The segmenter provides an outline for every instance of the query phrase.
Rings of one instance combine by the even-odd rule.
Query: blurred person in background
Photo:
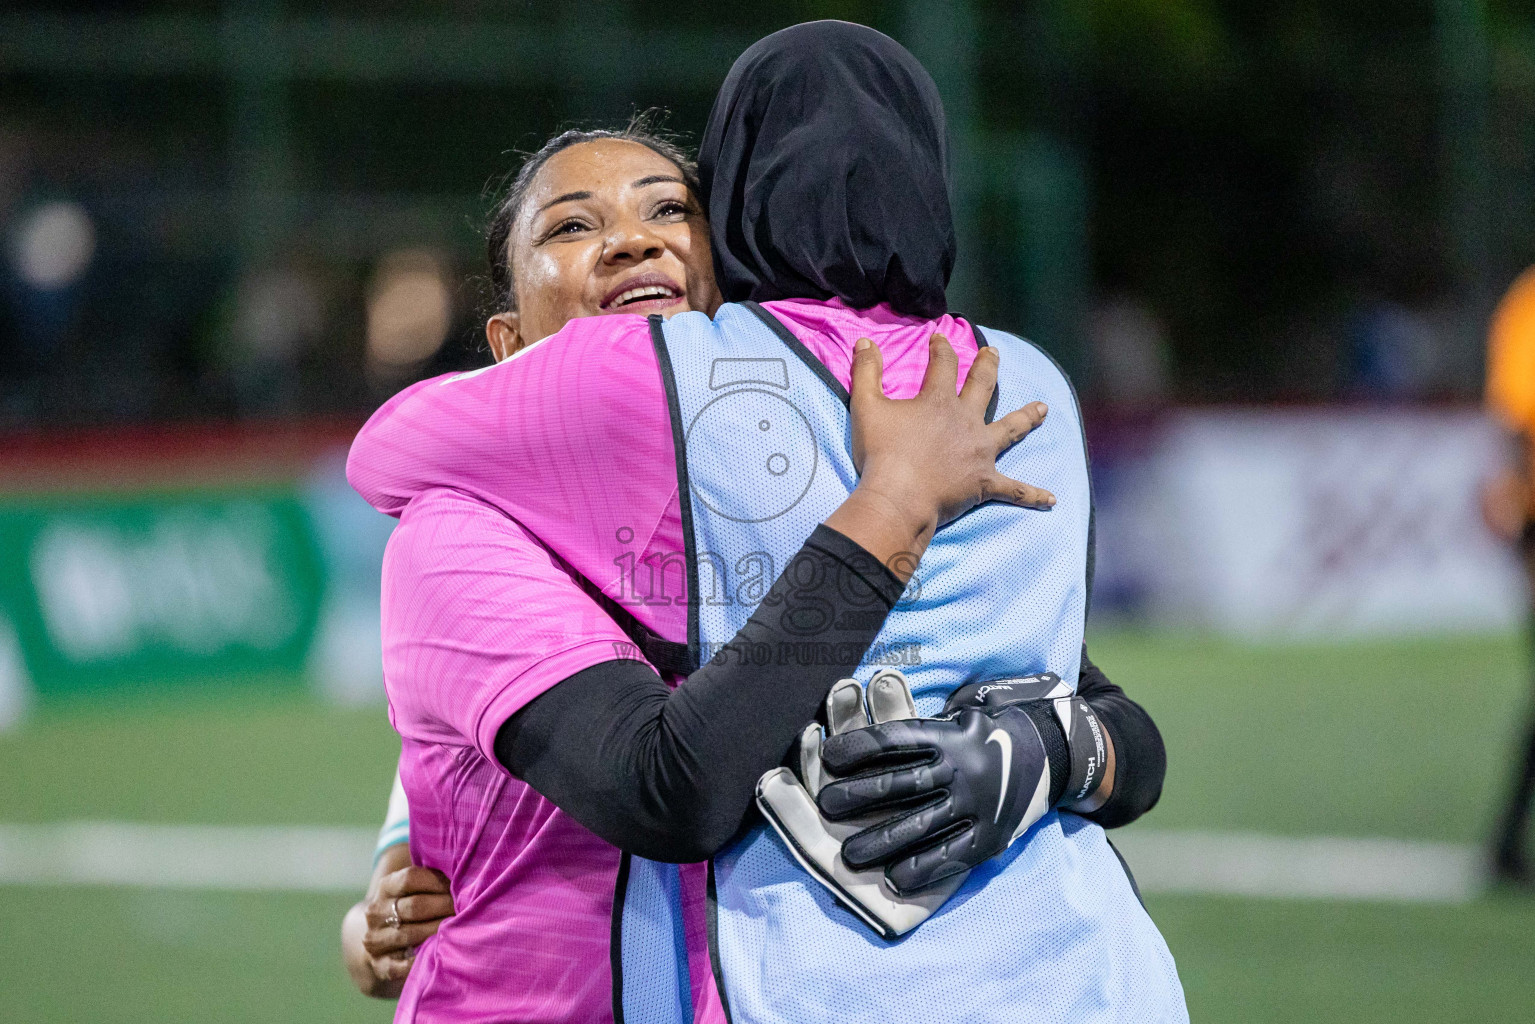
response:
[[[1378,401],[1411,401],[1425,399],[1440,387],[1442,371],[1441,341],[1428,319],[1420,310],[1389,298],[1375,297],[1366,302],[1350,317],[1347,327],[1350,361],[1348,390],[1356,398]]]
[[[1507,434],[1507,462],[1483,490],[1484,517],[1494,532],[1518,548],[1529,579],[1531,596],[1535,600],[1535,268],[1528,269],[1514,282],[1493,316],[1488,346],[1486,400],[1490,412]],[[1528,837],[1532,804],[1535,800],[1535,685],[1531,688],[1532,701],[1515,779],[1494,838],[1493,869],[1496,880],[1525,887],[1535,886],[1535,871],[1531,865]],[[1531,616],[1531,645],[1535,649],[1535,616]]]
[[[324,299],[318,278],[297,260],[277,263],[243,274],[235,284],[227,333],[230,343],[218,350],[218,358],[233,387],[241,411],[247,415],[292,415],[300,406],[300,367],[304,356],[322,343],[326,330]]]

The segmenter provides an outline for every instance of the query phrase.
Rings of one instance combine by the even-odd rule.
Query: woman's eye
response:
[[[655,216],[659,217],[686,216],[688,212],[686,205],[680,202],[674,201],[668,201],[659,205],[655,212]]]
[[[549,237],[577,232],[585,229],[585,225],[581,222],[577,220],[567,220],[555,226],[549,233]]]

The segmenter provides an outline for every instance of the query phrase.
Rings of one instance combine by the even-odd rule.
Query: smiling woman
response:
[[[699,199],[696,166],[680,148],[651,131],[643,115],[621,130],[572,130],[553,137],[525,161],[492,215],[486,238],[495,312],[487,319],[486,338],[497,361],[559,331],[572,318],[618,313],[666,316],[695,309],[712,314],[721,301],[715,286],[707,223]],[[419,946],[454,909],[440,873],[411,864],[402,829],[385,828],[366,898],[350,909],[342,926],[343,957],[354,981],[366,995],[397,997]],[[391,821],[404,820],[404,795],[400,793],[398,818],[391,802]]]
[[[715,287],[707,224],[699,200],[695,167],[679,148],[648,131],[641,119],[620,131],[568,131],[550,140],[524,164],[494,214],[487,237],[496,312],[487,323],[487,339],[498,360],[561,329],[571,318],[617,313],[667,316],[692,309],[712,314],[720,300]]]

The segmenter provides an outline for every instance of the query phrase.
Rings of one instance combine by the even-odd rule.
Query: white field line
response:
[[[370,877],[375,829],[301,826],[236,826],[172,825],[82,821],[51,824],[0,824],[0,884],[114,885],[209,889],[362,892]]]
[[[168,825],[81,821],[50,824],[0,824],[0,884],[41,885],[102,885],[234,890],[361,893],[369,877],[375,830],[343,827]],[[1484,885],[1480,855],[1476,847],[1401,840],[1324,837],[1296,838],[1247,833],[1157,831],[1138,828],[1112,834],[1143,892],[1240,895],[1269,898],[1454,903],[1472,899]]]
[[[1143,891],[1250,896],[1272,898],[1457,903],[1474,898],[1486,883],[1481,850],[1474,846],[1380,838],[1284,837],[1252,833],[1131,830],[1111,834]]]

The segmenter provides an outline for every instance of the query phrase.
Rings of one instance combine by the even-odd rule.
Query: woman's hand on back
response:
[[[853,459],[861,478],[849,499],[825,523],[854,540],[901,576],[908,576],[937,528],[985,501],[1000,501],[1027,508],[1048,509],[1056,500],[1048,491],[1007,477],[997,470],[996,458],[1040,425],[1048,412],[1043,402],[1033,402],[988,424],[984,415],[997,379],[999,356],[993,348],[982,348],[957,394],[957,357],[945,337],[935,334],[930,341],[928,366],[921,389],[914,398],[901,400],[885,397],[882,386],[883,359],[877,346],[865,338],[857,342],[853,356],[851,400]]]
[[[417,947],[436,932],[442,921],[455,913],[447,877],[437,870],[410,864],[407,846],[400,844],[385,851],[377,865],[368,896],[349,911],[343,923],[342,940],[344,962],[362,993],[379,998],[397,998],[413,965]]]

